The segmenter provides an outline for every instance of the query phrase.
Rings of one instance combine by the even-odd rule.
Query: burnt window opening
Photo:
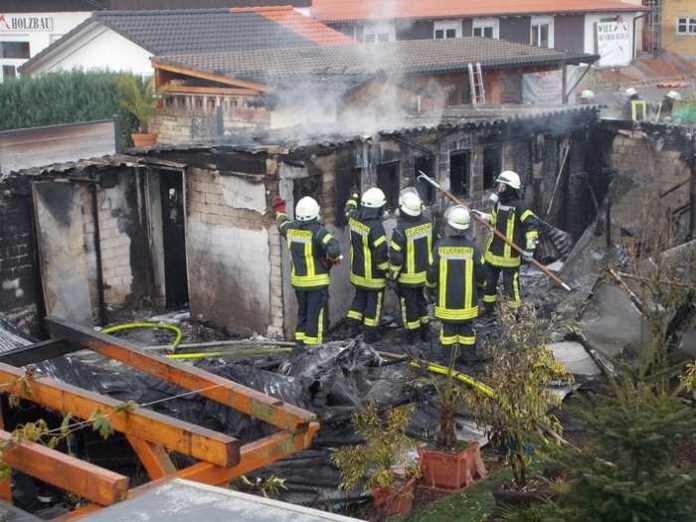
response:
[[[344,214],[345,205],[350,197],[353,190],[357,191],[360,195],[361,191],[362,168],[356,167],[351,169],[345,168],[340,169],[337,173],[336,190],[336,222],[338,226],[343,226],[347,224],[347,220]]]
[[[472,99],[471,84],[468,78],[460,84],[460,88],[461,104],[472,104]]]
[[[379,164],[377,167],[377,187],[381,189],[384,193],[386,198],[388,207],[395,208],[398,206],[398,201],[400,188],[399,177],[399,162],[393,162],[389,163]]]
[[[488,145],[484,147],[483,156],[483,186],[484,190],[495,188],[495,180],[502,170],[502,147],[498,144],[493,145]]]
[[[293,198],[295,206],[303,197],[309,196],[315,199],[321,207],[322,200],[321,196],[322,188],[322,180],[321,176],[311,176],[311,177],[296,179],[293,184]]]
[[[457,90],[456,86],[450,86],[447,92],[447,105],[449,106],[456,105],[458,104],[457,95]]]
[[[428,182],[419,178],[421,172],[424,173],[430,177],[434,177],[433,158],[429,157],[416,157],[414,164],[414,172],[415,186],[423,202],[428,205],[433,204],[435,197],[435,188]]]
[[[458,151],[450,154],[450,187],[451,191],[454,195],[468,197],[470,186],[470,171],[471,155],[470,151]]]

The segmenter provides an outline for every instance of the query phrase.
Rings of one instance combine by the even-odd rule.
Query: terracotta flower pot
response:
[[[420,470],[423,484],[428,487],[439,490],[448,491],[456,491],[467,487],[477,481],[486,477],[486,471],[481,457],[479,444],[472,441],[467,448],[457,453],[451,453],[429,449],[422,447],[418,449]]]
[[[136,148],[142,148],[150,146],[156,144],[158,134],[154,133],[132,133],[131,137]]]
[[[404,484],[398,485],[394,487],[381,487],[377,486],[372,489],[373,501],[375,507],[385,516],[397,515],[402,516],[408,515],[411,511],[413,502],[413,494],[415,479],[414,477]]]

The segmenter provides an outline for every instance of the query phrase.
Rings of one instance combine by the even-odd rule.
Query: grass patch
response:
[[[449,522],[455,520],[459,522],[481,522],[489,517],[495,505],[492,491],[497,484],[513,479],[510,470],[505,470],[486,479],[460,493],[448,497],[428,505],[417,507],[408,519],[409,522]]]

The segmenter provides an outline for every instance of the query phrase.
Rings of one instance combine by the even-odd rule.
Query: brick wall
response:
[[[674,233],[673,229],[667,227],[667,213],[688,203],[689,193],[689,184],[663,198],[658,197],[663,193],[682,182],[688,180],[690,175],[688,167],[680,158],[682,152],[675,147],[661,146],[659,140],[652,140],[649,135],[643,133],[629,134],[617,134],[614,139],[611,157],[612,166],[616,171],[611,192],[612,204],[612,236],[618,242],[623,229],[624,238],[627,233],[637,236],[641,230],[647,230],[649,235],[662,236]]]
[[[34,236],[31,206],[31,197],[19,195],[4,196],[0,197],[0,312],[26,331],[35,332],[38,326],[38,316],[40,293],[40,277],[34,261]]]
[[[191,312],[194,317],[234,333],[245,334],[253,333],[276,334],[282,331],[282,304],[278,299],[282,284],[279,261],[280,241],[274,230],[274,219],[266,213],[265,178],[261,175],[258,180],[223,175],[213,170],[190,168],[186,172],[187,208],[187,248]]]
[[[173,144],[195,141],[203,141],[219,135],[219,126],[218,117],[214,109],[208,111],[177,108],[168,108],[157,112],[158,114],[151,125],[151,131],[158,134],[158,142]],[[247,107],[241,106],[222,111],[222,124],[223,134],[227,134],[244,129],[263,129],[270,128],[271,121],[270,112],[263,108]]]

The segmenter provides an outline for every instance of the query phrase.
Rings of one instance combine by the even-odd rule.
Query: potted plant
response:
[[[498,502],[507,503],[527,502],[545,495],[536,484],[529,484],[529,468],[534,459],[541,457],[552,444],[562,440],[562,426],[551,410],[561,405],[562,397],[548,388],[552,382],[571,384],[572,377],[546,347],[547,325],[538,318],[536,310],[531,306],[525,305],[515,311],[507,311],[501,315],[501,333],[488,347],[491,361],[486,370],[486,381],[493,393],[467,395],[467,402],[478,425],[485,428],[492,446],[499,454],[503,462],[512,472],[513,480],[511,484],[505,484],[493,493]]]
[[[414,409],[413,404],[392,408],[386,411],[385,418],[381,419],[376,405],[370,404],[361,412],[354,412],[352,419],[352,424],[355,430],[365,441],[361,444],[332,450],[331,457],[341,473],[342,478],[341,489],[350,490],[363,483],[366,491],[371,491],[375,506],[384,516],[395,515],[407,515],[411,510],[417,469],[407,466],[407,452],[416,448],[417,442],[406,435],[406,430]]]
[[[152,79],[144,80],[132,75],[123,75],[118,80],[117,86],[121,97],[120,105],[134,116],[137,121],[138,127],[138,132],[130,134],[135,147],[140,148],[156,144],[157,134],[149,132],[149,124],[155,113],[157,102],[157,98],[155,94]]]
[[[422,447],[418,449],[420,469],[423,484],[433,489],[444,492],[453,492],[464,488],[486,476],[486,471],[481,457],[479,443],[471,441],[458,441],[455,432],[455,421],[456,409],[463,396],[464,389],[455,379],[455,363],[457,359],[458,346],[454,346],[451,350],[448,368],[444,374],[446,380],[433,380],[439,403],[439,417],[440,425],[434,447]]]

